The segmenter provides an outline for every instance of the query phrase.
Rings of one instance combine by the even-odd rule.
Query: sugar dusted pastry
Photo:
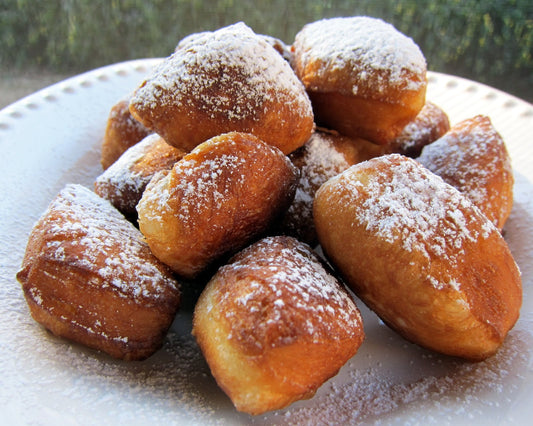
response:
[[[130,223],[108,202],[82,186],[68,184],[51,203],[31,232],[21,270],[17,275],[33,318],[54,334],[102,351],[114,357],[129,360],[145,359],[160,347],[177,311],[180,300],[180,292],[178,284],[167,267],[162,264],[153,256],[139,231]]]
[[[356,294],[390,326],[411,341],[439,352],[472,360],[483,360],[495,353],[518,318],[522,299],[521,277],[517,266],[506,243],[497,229],[468,198],[414,160],[395,154],[381,157],[353,166],[324,184],[315,195],[314,214],[317,233],[323,250]]]
[[[479,115],[454,125],[449,132],[437,141],[423,149],[418,161],[462,192],[501,230],[510,214],[513,203],[513,188],[514,182],[511,161],[504,142],[501,136],[493,126],[489,117]]]
[[[151,134],[140,142],[131,147],[114,163],[97,178],[94,185],[95,192],[102,197],[109,200],[112,204],[128,218],[136,218],[136,206],[150,180],[157,172],[171,169],[186,153],[168,144],[157,134]]]
[[[139,122],[133,118],[129,110],[129,97],[118,101],[111,109],[108,117],[107,124],[102,143],[101,152],[101,164],[104,170],[116,161],[127,149],[140,141],[152,132]]]
[[[217,382],[228,395],[238,410],[253,414],[258,414],[282,408],[299,399],[310,398],[325,381],[336,374],[344,363],[356,353],[364,337],[362,322],[358,309],[349,295],[326,269],[309,246],[291,237],[270,237],[256,243],[239,253],[226,265],[219,269],[204,290],[195,308],[193,320],[193,332]]]
[[[199,145],[174,166],[170,172],[156,175],[146,189],[137,207],[140,228],[155,255],[181,276],[191,278],[202,272],[216,260],[240,249],[265,232],[283,213],[293,199],[297,175],[297,171],[289,160],[280,150],[267,144],[250,134],[232,132],[215,137]]]
[[[424,105],[427,82],[426,77],[426,61],[418,46],[409,38],[384,21],[368,17],[344,17],[320,20],[306,25],[297,33],[292,48],[294,55],[294,70],[303,83],[312,101],[316,123],[321,126],[336,130],[348,136],[359,137],[381,144],[388,144],[398,136],[406,125],[415,118]]]
[[[185,151],[190,151],[197,145],[214,136],[233,131],[250,133],[288,154],[304,144],[309,137],[314,126],[312,108],[305,90],[288,63],[264,38],[256,34],[242,22],[211,32],[207,32],[188,38],[179,45],[175,52],[156,69],[153,75],[143,82],[135,92],[130,104],[131,113],[147,127],[159,134],[169,143]]]

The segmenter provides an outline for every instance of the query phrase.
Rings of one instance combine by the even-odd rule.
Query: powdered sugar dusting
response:
[[[152,146],[155,140],[159,139],[159,135],[153,134],[143,139],[143,140],[127,150],[119,159],[108,168],[95,180],[95,187],[99,195],[104,198],[111,200],[118,199],[123,200],[128,194],[141,192],[145,188],[152,176],[143,174],[140,170],[135,170],[132,166],[141,160],[150,146]],[[135,209],[135,205],[128,205],[128,209]]]
[[[395,152],[399,152],[412,158],[419,156],[423,147],[433,142],[443,135],[449,130],[450,126],[449,120],[447,115],[439,106],[427,100],[422,109],[414,120],[405,126],[401,133],[391,144]]]
[[[110,122],[112,126],[119,128],[126,129],[130,132],[137,135],[148,135],[150,131],[141,123],[134,118],[129,112],[128,106],[131,98],[131,93],[119,100],[110,110],[108,118],[108,126]]]
[[[321,133],[315,132],[303,147],[305,159],[303,165],[300,169],[300,178],[295,197],[295,203],[302,202],[307,202],[314,197],[314,193],[325,181],[341,172],[350,166],[343,154],[337,151],[329,139]]]
[[[46,249],[50,256],[60,262],[67,262],[71,265],[97,274],[98,279],[88,281],[87,285],[97,285],[101,288],[112,287],[121,295],[138,301],[157,300],[170,288],[177,289],[177,284],[166,269],[151,254],[140,232],[132,225],[110,204],[89,190],[79,185],[69,184],[52,202],[41,220],[46,222],[51,236],[46,242]],[[54,211],[60,214],[49,214]]]
[[[476,419],[486,424],[488,412],[494,412],[495,424],[505,423],[510,420],[510,412],[506,408],[512,405],[514,394],[518,391],[520,379],[511,379],[525,368],[530,359],[526,347],[532,338],[517,333],[513,334],[495,357],[480,363],[463,363],[456,360],[436,357],[424,354],[420,355],[413,354],[410,363],[404,367],[412,370],[413,381],[403,381],[387,376],[377,367],[357,369],[354,364],[345,383],[332,382],[325,386],[324,392],[314,398],[312,406],[298,407],[291,407],[277,417],[276,424],[282,425],[397,424],[448,424],[477,423]],[[416,379],[416,370],[423,364],[428,364],[427,368],[434,372]],[[486,400],[487,391],[499,396],[499,402]],[[438,373],[444,366],[446,373]]]
[[[377,233],[380,238],[391,243],[400,241],[405,250],[422,252],[428,259],[431,255],[442,256],[446,254],[449,246],[460,249],[464,241],[475,241],[479,238],[487,238],[489,233],[497,230],[489,225],[481,226],[479,231],[474,227],[468,225],[468,220],[462,211],[475,208],[467,198],[462,196],[452,187],[444,183],[441,178],[422,168],[413,161],[394,162],[400,156],[393,154],[381,158],[383,166],[394,170],[388,181],[370,181],[363,185],[360,181],[352,182],[346,179],[346,184],[352,187],[354,191],[363,190],[369,195],[356,220],[367,225],[367,229]],[[479,211],[477,220],[483,225]],[[447,223],[445,229],[440,225]]]
[[[172,172],[157,180],[148,187],[143,196],[142,203],[158,206],[157,208],[143,209],[143,215],[153,220],[162,221],[164,216],[174,208],[169,203],[170,198],[178,197],[180,201],[174,214],[179,218],[182,224],[189,224],[195,217],[194,212],[208,210],[214,212],[222,207],[228,198],[236,196],[232,190],[234,185],[245,185],[246,177],[242,172],[242,168],[247,166],[246,158],[233,154],[223,153],[212,158],[199,160],[195,157],[187,156],[176,164]],[[185,179],[177,179],[173,186],[173,176],[183,176]],[[221,178],[223,174],[233,178],[225,180]],[[230,140],[228,143],[234,145]]]
[[[149,182],[143,194],[141,199],[136,207],[139,214],[142,210],[142,216],[148,220],[159,224],[159,226],[164,226],[163,218],[165,215],[170,214],[171,209],[168,203],[171,196],[169,189],[170,170],[157,172]],[[157,208],[144,208],[145,205],[150,206],[157,206]]]
[[[379,19],[361,16],[356,17],[324,19],[307,25],[297,34],[294,45],[297,55],[303,64],[308,64],[319,60],[322,65],[316,71],[319,78],[324,78],[326,86],[332,82],[328,81],[328,75],[331,71],[344,70],[349,74],[355,69],[360,70],[357,77],[360,82],[370,81],[376,75],[376,71],[383,72],[386,78],[374,85],[377,90],[384,94],[387,87],[404,88],[408,90],[418,90],[421,86],[426,84],[425,79],[406,79],[406,73],[417,75],[425,75],[426,69],[426,61],[418,46],[408,37],[402,34],[391,25]],[[350,93],[357,94],[360,89],[357,83],[348,89]],[[314,90],[320,90],[320,87],[309,87]]]
[[[275,49],[242,22],[213,32],[206,32],[182,42],[174,54],[161,63],[149,80],[135,92],[132,102],[143,109],[155,108],[159,106],[174,105],[191,110],[198,108],[213,119],[223,117],[231,121],[252,120],[259,121],[267,104],[274,102],[292,105],[295,113],[300,112],[302,116],[312,115],[311,106],[303,87],[288,64]]]
[[[135,215],[135,208],[151,178],[159,171],[171,169],[173,165],[183,157],[184,153],[180,150],[169,145],[157,134],[152,134],[130,148],[114,163],[100,175],[97,178],[94,185],[96,193],[109,201],[126,216],[130,217]]]
[[[464,121],[453,127],[448,133],[438,140],[424,148],[418,160],[426,167],[465,194],[472,202],[483,210],[490,210],[502,204],[501,197],[508,197],[507,192],[499,189],[494,192],[491,187],[493,180],[502,177],[512,181],[512,167],[502,138],[492,126],[488,117],[477,116],[472,119]],[[512,203],[512,200],[504,199],[503,204]]]
[[[459,288],[459,283],[450,281],[449,277],[433,277],[430,272],[432,259],[444,259],[451,269],[461,264],[465,254],[464,247],[466,243],[474,243],[480,239],[485,239],[498,230],[466,197],[415,161],[397,154],[392,154],[356,165],[329,181],[330,187],[346,188],[341,196],[346,198],[346,203],[354,199],[362,199],[361,208],[354,210],[353,222],[369,231],[382,242],[400,245],[405,251],[416,253],[424,258],[427,269],[428,281],[438,288],[446,287]],[[371,177],[366,176],[367,170]]]
[[[234,195],[229,186],[222,185],[222,174],[228,174],[235,178],[232,184],[239,185],[245,185],[246,176],[240,171],[247,163],[245,158],[232,154],[223,154],[214,158],[200,162],[193,158],[179,163],[176,167],[174,171],[178,176],[182,173],[186,175],[193,172],[200,178],[195,180],[181,180],[176,187],[176,191],[183,195],[181,199],[179,216],[182,221],[187,222],[189,218],[193,216],[193,210],[209,208],[207,204],[213,204],[214,209],[219,209],[229,197]]]
[[[340,329],[352,336],[359,332],[361,318],[359,312],[350,296],[341,288],[339,282],[325,270],[323,266],[308,246],[290,237],[270,237],[260,241],[237,255],[233,262],[223,267],[219,272],[224,278],[228,276],[243,279],[252,284],[238,287],[238,294],[228,291],[220,301],[222,307],[236,303],[234,309],[226,309],[226,315],[232,327],[232,336],[237,339],[246,340],[253,338],[253,344],[260,350],[264,345],[279,346],[290,343],[303,335],[317,341],[323,341],[332,332],[331,327],[336,330]],[[255,324],[254,329],[242,335],[239,330],[250,329],[242,324]]]

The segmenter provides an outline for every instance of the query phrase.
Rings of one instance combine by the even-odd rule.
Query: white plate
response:
[[[476,82],[430,72],[428,98],[447,110],[452,123],[479,114],[489,115],[507,143],[513,162],[516,179],[514,208],[504,233],[523,273],[524,301],[520,319],[497,355],[485,362],[472,364],[446,358],[411,345],[383,325],[359,302],[364,315],[367,338],[360,350],[333,379],[323,385],[311,400],[297,402],[287,409],[254,418],[237,412],[215,383],[190,334],[190,305],[178,315],[163,349],[146,361],[129,363],[117,361],[51,336],[30,318],[20,287],[15,279],[32,225],[54,196],[66,183],[73,182],[91,186],[94,178],[100,173],[99,148],[110,108],[137,85],[159,59],[150,59],[116,64],[69,79],[29,96],[0,111],[0,163],[2,196],[0,230],[0,395],[1,419],[8,424],[207,424],[341,424],[363,422],[426,424],[517,424],[530,420],[533,415],[532,329],[533,325],[533,199],[533,105]]]

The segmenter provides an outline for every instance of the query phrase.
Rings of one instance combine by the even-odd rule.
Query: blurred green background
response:
[[[25,74],[42,76],[41,80],[59,78],[120,61],[137,58],[167,56],[171,53],[179,40],[189,33],[214,29],[242,20],[259,33],[272,35],[290,44],[298,31],[305,23],[326,17],[360,15],[379,17],[393,24],[396,28],[413,38],[425,54],[429,69],[472,79],[499,88],[533,103],[533,0],[419,0],[301,1],[273,0],[262,2],[225,0],[213,1],[187,0],[0,0],[0,78],[5,82]]]

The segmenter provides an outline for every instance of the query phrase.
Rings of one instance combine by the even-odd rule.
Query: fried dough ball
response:
[[[513,190],[514,180],[510,158],[503,139],[493,126],[489,117],[479,115],[454,125],[447,134],[432,144],[424,148],[418,161],[463,193],[501,230],[510,214],[513,203]]]
[[[82,186],[68,184],[51,203],[31,232],[21,270],[17,275],[33,318],[54,334],[104,352],[114,357],[129,360],[145,359],[160,347],[181,301],[179,286],[168,268],[153,256],[139,231],[130,223],[108,202]]]
[[[170,144],[188,152],[200,143],[219,134],[234,131],[251,133],[287,154],[302,146],[309,137],[314,126],[312,108],[304,88],[289,65],[273,47],[242,22],[213,32],[208,32],[189,38],[168,58],[157,68],[152,76],[143,82],[135,92],[130,104],[131,113],[147,127],[159,134]]]
[[[102,143],[101,152],[101,164],[104,170],[105,170],[112,164],[130,147],[134,145],[153,132],[148,129],[139,122],[133,118],[129,110],[129,104],[130,100],[129,97],[120,101],[111,108],[108,118],[107,124]]]
[[[315,195],[314,214],[318,237],[324,251],[355,293],[389,325],[410,341],[439,352],[475,361],[484,359],[495,353],[518,318],[522,298],[521,275],[506,243],[497,228],[465,196],[414,160],[393,153],[355,165],[323,185]]]
[[[282,408],[297,400],[310,398],[325,381],[334,375],[356,353],[364,338],[362,319],[354,302],[337,280],[326,269],[308,246],[291,237],[269,237],[258,242],[239,253],[226,265],[219,269],[203,291],[194,311],[193,332],[219,386],[225,391],[239,411],[255,414]]]
[[[136,206],[151,178],[158,172],[164,170],[169,170],[186,154],[182,151],[169,145],[158,134],[152,134],[130,148],[114,163],[97,178],[94,184],[95,192],[100,196],[108,200],[127,217],[132,219],[136,219]]]
[[[426,75],[426,61],[418,46],[409,38],[384,21],[368,17],[343,17],[320,20],[306,25],[297,33],[292,47],[294,55],[293,67],[304,85],[312,102],[316,123],[320,126],[336,130],[348,136],[366,139],[379,144],[388,144],[398,136],[404,127],[416,117],[424,105],[427,82]]]
[[[267,144],[250,134],[233,132],[215,137],[199,145],[174,166],[172,171],[154,176],[137,207],[140,228],[155,255],[183,277],[192,278],[204,271],[211,263],[225,255],[239,250],[266,231],[287,209],[294,196],[297,171],[290,161],[280,150]]]
[[[312,246],[318,244],[312,215],[313,201],[316,192],[322,184],[332,177],[340,173],[352,165],[383,154],[383,147],[361,139],[348,138],[337,133],[321,129],[317,129],[303,147],[290,154],[289,158],[299,170],[300,174],[294,199],[283,219],[280,230],[281,232],[295,237]]]
[[[389,145],[390,148],[388,153],[399,153],[412,158],[418,157],[425,146],[432,143],[444,135],[450,128],[449,118],[445,111],[434,103],[427,101],[417,117],[404,128],[399,136],[392,141]]]

